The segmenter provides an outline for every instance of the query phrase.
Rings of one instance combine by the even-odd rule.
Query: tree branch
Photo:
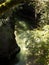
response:
[[[15,5],[19,4],[25,1],[28,2],[30,0],[12,0],[5,2],[1,4],[0,5],[0,15],[5,12],[9,9]]]

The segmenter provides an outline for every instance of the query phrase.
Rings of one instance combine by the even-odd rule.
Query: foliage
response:
[[[25,3],[23,1],[23,4],[22,3],[17,5],[18,6],[15,6],[9,11],[10,13],[12,9],[12,16],[11,13],[10,14],[9,13],[7,17],[8,19],[10,15],[11,16],[11,17],[14,22],[13,25],[16,21],[15,28],[15,32],[14,32],[16,37],[14,38],[18,41],[17,42],[21,49],[20,54],[20,56],[19,56],[22,62],[23,60],[28,62],[26,62],[26,65],[29,64],[27,65],[31,65],[31,63],[34,65],[49,65],[49,1],[46,2],[46,0],[45,1],[43,0],[36,0],[32,3],[31,1],[29,4],[27,2],[28,5],[34,8],[35,10],[34,9],[35,15],[34,13],[35,17],[34,16],[35,20],[30,21],[30,20],[26,18],[23,18],[23,16],[25,17],[25,14],[23,14],[23,15],[22,17],[22,12],[21,12],[21,16],[20,17],[19,9],[22,11],[23,7],[20,6],[22,5]],[[3,15],[3,19],[5,16],[5,19],[7,14],[6,12],[4,17]],[[32,26],[34,25],[38,26],[35,28]],[[30,26],[33,27],[31,31]],[[9,1],[7,0],[6,2],[10,2],[10,0]],[[37,24],[32,23],[34,22]],[[31,59],[31,61],[28,60]],[[2,24],[1,21],[0,23]],[[31,19],[33,19],[32,17]],[[32,60],[31,58],[32,56]]]
[[[49,22],[48,13],[49,10],[47,8],[48,7],[48,4],[46,4],[46,2],[42,2],[42,4],[40,4],[41,2],[39,4],[40,5],[39,10],[37,9],[38,7],[36,8],[37,11],[36,11],[36,15],[40,13],[41,15],[40,15],[40,21],[39,21],[40,28],[34,29],[33,30],[29,30],[29,28],[28,28],[29,26],[26,25],[26,23],[24,23],[26,26],[23,26],[23,25],[19,24],[19,26],[17,24],[16,29],[17,31],[15,31],[15,33],[17,37],[16,37],[17,41],[20,47],[21,47],[21,54],[26,56],[23,56],[23,58],[28,58],[25,60],[29,62],[26,62],[26,65],[28,64],[29,65],[33,64],[33,65],[48,65],[49,64],[49,25],[48,22]],[[18,23],[20,22],[21,23],[21,21],[20,20],[18,20]],[[32,61],[29,61],[30,58]],[[22,29],[21,27],[23,27]],[[26,29],[25,31],[24,29]],[[31,59],[31,57],[33,58]],[[22,40],[24,40],[22,41]],[[24,60],[22,59],[22,60]],[[37,4],[38,4],[38,3]],[[43,6],[43,7],[42,6]],[[25,22],[25,21],[24,21]],[[23,23],[23,22],[22,22]],[[21,26],[20,25],[21,25]],[[20,27],[19,27],[20,26]]]
[[[42,27],[47,24],[48,24],[49,20],[49,10],[48,6],[49,8],[48,3],[49,1],[47,1],[41,0],[43,1],[37,0],[35,4],[36,4],[35,8],[36,14],[36,21],[40,22],[38,23],[40,27]]]
[[[30,31],[29,29],[28,31],[28,29],[24,31],[24,30],[18,27],[17,26],[16,30],[18,29],[19,31],[15,31],[16,38],[17,42],[21,49],[21,54],[22,54],[24,59],[28,58],[27,59],[26,61],[28,61],[28,59],[31,55],[33,61],[31,62],[32,61],[27,62],[29,63],[29,62],[34,64],[43,65],[48,65],[49,63],[49,25],[47,25],[43,27],[42,30],[35,29]],[[25,27],[27,27],[26,25]],[[25,23],[24,22],[24,24],[25,24]],[[22,40],[23,40],[23,41],[22,42]],[[21,57],[21,56],[20,55],[20,57]],[[22,58],[22,60],[23,60],[23,59]],[[33,59],[34,59],[35,60],[33,60]],[[26,64],[27,64],[28,63],[26,63]]]

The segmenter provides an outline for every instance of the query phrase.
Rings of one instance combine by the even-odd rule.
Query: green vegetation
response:
[[[12,20],[17,23],[15,23],[15,28],[14,33],[16,37],[14,38],[18,41],[17,42],[21,49],[20,54],[19,52],[18,56],[20,60],[20,64],[19,62],[18,65],[49,65],[49,1],[47,0],[38,0],[32,1],[28,3],[27,2],[28,6],[29,6],[33,7],[35,12],[35,14],[33,13],[35,16],[36,17],[32,16],[30,16],[32,17],[27,18],[27,14],[25,17],[24,12],[22,13],[23,12],[19,12],[23,10],[23,7],[21,5],[23,4],[21,3],[22,2],[22,0],[20,0],[20,2],[17,2],[19,3],[20,3],[22,4],[16,4],[14,0],[15,5],[14,3],[14,6],[12,1],[12,5],[13,6],[10,6],[11,9],[10,10],[8,14],[6,13],[8,12],[4,13],[4,9],[3,11],[2,8],[3,9],[2,6],[2,4],[5,5],[2,3],[0,7],[2,9],[0,11],[1,12],[2,11],[4,14],[4,15],[5,16],[1,15],[6,18],[6,20],[10,17],[11,13],[10,12],[12,12],[13,13],[11,17],[13,17]],[[10,4],[12,0],[10,1],[11,0],[8,0],[4,3],[8,3],[9,2]],[[9,9],[8,7],[7,10]],[[26,4],[26,0],[25,2]],[[12,9],[11,7],[13,7]],[[20,8],[20,11],[19,10]],[[30,18],[31,18],[31,19],[29,19]],[[32,19],[34,19],[32,20],[31,20]],[[27,1],[28,2],[28,0]]]
[[[21,28],[17,27],[16,30],[18,29],[18,31],[15,31],[16,38],[17,42],[21,49],[20,55],[21,54],[20,57],[22,60],[22,62],[24,57],[24,60],[27,61],[26,64],[27,65],[27,64],[30,65],[31,65],[31,63],[34,65],[34,64],[37,65],[37,64],[40,65],[48,65],[49,63],[49,25],[45,25],[42,29],[42,30],[35,29],[33,30],[26,29],[28,27],[26,26],[24,27],[23,25],[23,27],[27,30],[24,30],[24,29],[20,27]],[[32,62],[31,60],[29,61],[27,60],[31,59],[32,59]],[[26,25],[26,23],[24,24]],[[23,56],[22,58],[21,56]],[[32,57],[33,58],[31,58],[31,57]],[[30,61],[30,64],[29,63]],[[29,58],[29,59],[28,59],[28,58]]]
[[[47,7],[49,7],[47,3],[49,3],[44,1],[42,2],[43,1],[38,1],[38,3],[36,4],[36,1],[35,3],[37,6],[34,7],[36,7],[35,11],[36,10],[36,17],[39,19],[35,21],[37,21],[39,26],[36,26],[38,27],[32,30],[29,30],[29,26],[25,23],[25,21],[22,22],[21,20],[19,21],[18,19],[18,24],[17,24],[15,33],[16,37],[16,39],[21,49],[20,55],[21,53],[20,57],[23,62],[23,57],[25,59],[24,63],[26,60],[26,65],[49,65],[49,8]],[[38,15],[37,14],[39,14],[39,17],[37,17]],[[42,4],[41,5],[41,3],[42,3]],[[39,9],[38,10],[38,8],[39,8]],[[41,15],[40,16],[40,14],[41,14]],[[23,24],[23,22],[24,22],[24,23]],[[22,24],[24,25],[21,25]],[[20,26],[20,27],[19,28],[19,26]],[[22,57],[21,58],[21,56],[22,56]],[[24,64],[23,63],[23,65],[24,65]]]

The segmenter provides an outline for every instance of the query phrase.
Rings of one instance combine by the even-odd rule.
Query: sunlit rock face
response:
[[[2,59],[5,58],[6,58],[10,60],[10,59],[15,57],[18,52],[19,54],[20,49],[16,42],[14,32],[14,28],[11,28],[15,26],[12,25],[12,22],[11,24],[9,19],[8,21],[4,22],[1,23],[0,28],[0,59],[4,60]],[[5,20],[4,18],[3,21]],[[1,20],[0,19],[0,21],[1,21]]]

